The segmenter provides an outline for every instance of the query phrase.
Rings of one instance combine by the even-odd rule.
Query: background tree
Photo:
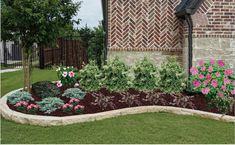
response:
[[[103,56],[104,54],[104,33],[102,25],[101,24],[99,25],[98,26],[93,28],[93,38],[92,36],[88,43],[88,56],[89,60],[94,60],[97,64],[99,67],[100,69],[101,67],[104,62],[105,61]]]
[[[24,78],[24,89],[30,92],[31,88],[31,68],[32,48],[35,43],[40,47],[43,47],[53,43],[60,34],[60,32],[64,29],[66,25],[72,25],[75,21],[72,20],[72,18],[77,12],[80,6],[80,2],[75,3],[71,0],[1,0],[2,8],[1,15],[2,19],[1,23],[2,29],[1,28],[2,38],[9,40],[20,40],[20,47],[21,45],[23,59],[22,60],[23,64]]]

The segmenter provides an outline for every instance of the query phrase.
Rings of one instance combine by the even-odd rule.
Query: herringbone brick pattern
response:
[[[109,50],[135,50],[139,51],[152,50],[152,51],[165,50],[174,51],[182,49],[183,42],[183,23],[176,17],[174,13],[174,9],[178,4],[181,0],[109,0],[109,36],[109,40],[108,44]]]

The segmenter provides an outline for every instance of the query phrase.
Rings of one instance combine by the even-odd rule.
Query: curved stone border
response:
[[[207,118],[229,122],[235,122],[235,117],[231,116],[218,114],[207,112],[189,109],[176,107],[166,106],[144,106],[114,110],[110,111],[92,114],[88,114],[72,116],[61,117],[45,116],[33,115],[25,114],[11,110],[6,103],[7,101],[7,96],[8,96],[16,91],[21,90],[19,89],[6,94],[0,101],[0,112],[3,117],[9,120],[11,120],[19,123],[26,124],[45,126],[50,126],[65,125],[83,122],[86,122],[98,120],[120,116],[132,114],[137,114],[149,112],[167,112],[182,115],[192,115],[199,116],[205,118]]]

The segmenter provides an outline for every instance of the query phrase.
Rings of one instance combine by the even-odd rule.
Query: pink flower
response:
[[[224,72],[225,75],[228,76],[232,75],[234,73],[232,69],[226,69]]]
[[[79,83],[75,83],[74,86],[75,87],[79,87],[80,86]]]
[[[198,70],[194,67],[193,66],[190,70],[191,74],[194,75],[198,74]]]
[[[232,84],[233,84],[234,87],[235,85],[235,79]]]
[[[207,74],[206,77],[208,80],[211,80],[212,78],[210,74]]]
[[[72,108],[73,106],[72,105],[67,103],[68,104],[65,104],[61,107],[64,109],[68,108]]]
[[[223,97],[224,95],[224,93],[223,92],[219,92],[216,94],[220,97]]]
[[[34,104],[30,104],[27,108],[29,110],[33,108],[36,108],[34,109],[39,108],[39,106]]]
[[[29,103],[25,101],[21,101],[19,102],[14,105],[15,107],[19,107],[23,105],[23,106],[27,106],[28,104]]]
[[[224,84],[230,84],[231,82],[228,78],[224,78]]]
[[[224,86],[221,86],[221,89],[224,91],[226,91],[226,86],[222,85]]]
[[[69,102],[69,103],[73,103],[76,102],[76,103],[80,102],[80,100],[75,98],[72,98]]]
[[[205,71],[206,69],[205,65],[204,67],[203,65],[201,68],[201,71]]]
[[[204,60],[199,60],[198,62],[199,66],[203,66],[204,64]]]
[[[231,94],[234,95],[235,95],[235,89],[233,90],[231,90]]]
[[[224,61],[222,60],[218,60],[218,62],[217,62],[219,66],[220,67],[224,67],[225,65]]]
[[[208,80],[206,80],[203,82],[206,87],[208,83]]]
[[[210,60],[210,64],[213,64],[211,65],[215,64],[215,61],[212,57]]]
[[[202,79],[206,78],[203,76],[205,75],[200,74],[199,73],[199,78]]]
[[[211,83],[211,84],[215,89],[218,85],[218,81],[216,80],[212,80]]]
[[[194,87],[199,87],[201,84],[201,82],[196,80],[194,80],[193,83]]]
[[[212,73],[210,72],[213,72],[213,67],[211,66],[209,66],[208,71],[208,72]]]
[[[80,105],[78,105],[74,107],[75,110],[80,109],[84,109],[84,106]]]
[[[210,89],[208,88],[203,88],[202,91],[203,94],[205,95],[209,93],[210,91]]]
[[[57,81],[57,85],[56,83],[57,87],[61,88],[59,87],[62,87],[62,85],[61,81]]]
[[[218,72],[216,72],[216,77],[220,77],[222,75]]]
[[[67,77],[68,73],[67,72],[63,72],[62,76],[65,77]]]
[[[72,70],[71,72],[70,70],[69,75],[70,78],[75,76],[75,74]]]

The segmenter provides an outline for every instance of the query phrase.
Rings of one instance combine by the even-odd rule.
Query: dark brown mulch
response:
[[[122,97],[123,96],[119,93],[115,92],[111,92],[104,88],[102,88],[102,89],[96,92],[95,93],[101,93],[105,96],[114,96],[113,102],[115,106],[115,109],[128,108],[129,107],[144,106],[148,106],[153,105],[152,103],[144,100],[142,99],[145,98],[147,94],[145,92],[134,90],[136,89],[130,89],[129,88],[128,93],[133,94],[139,96],[136,98],[140,104],[132,104],[131,106],[125,103],[119,101]],[[85,106],[84,111],[83,109],[83,114],[89,114],[107,111],[111,110],[115,110],[113,108],[109,106],[106,108],[102,108],[99,106],[92,103],[93,101],[94,103],[95,99],[93,95],[94,93],[90,92],[91,93],[87,93],[85,97],[79,104]],[[195,106],[193,109],[198,110],[206,111],[208,112],[219,113],[218,109],[214,108],[210,110],[207,105],[207,102],[205,98],[202,94],[195,94],[184,92],[181,94],[184,96],[193,96],[192,101],[193,105]],[[166,100],[166,104],[161,104],[160,102],[154,105],[158,105],[165,106],[163,105],[170,106],[175,106],[177,105],[172,105],[171,103],[174,99],[173,95],[169,94],[164,94],[158,90],[157,90],[153,93],[158,93],[160,96]],[[50,114],[46,114],[40,111],[37,112],[36,115],[57,116],[64,116],[77,115],[76,113],[72,112],[69,114],[62,111],[62,109],[59,109],[54,112]],[[36,96],[35,93],[31,93],[34,95],[32,95],[35,100],[35,102],[28,102],[30,103],[34,103],[38,101],[41,101],[42,99]],[[64,103],[68,103],[69,99],[62,96],[56,96],[64,101]],[[71,88],[72,86],[61,87],[61,92],[63,93],[67,88]],[[11,108],[11,109],[19,112],[14,106],[8,103],[9,108]],[[233,111],[228,113],[228,115],[235,116],[234,110],[234,106]],[[190,106],[189,105],[185,108],[189,108],[192,109]],[[176,106],[179,107],[183,107],[181,106]]]

